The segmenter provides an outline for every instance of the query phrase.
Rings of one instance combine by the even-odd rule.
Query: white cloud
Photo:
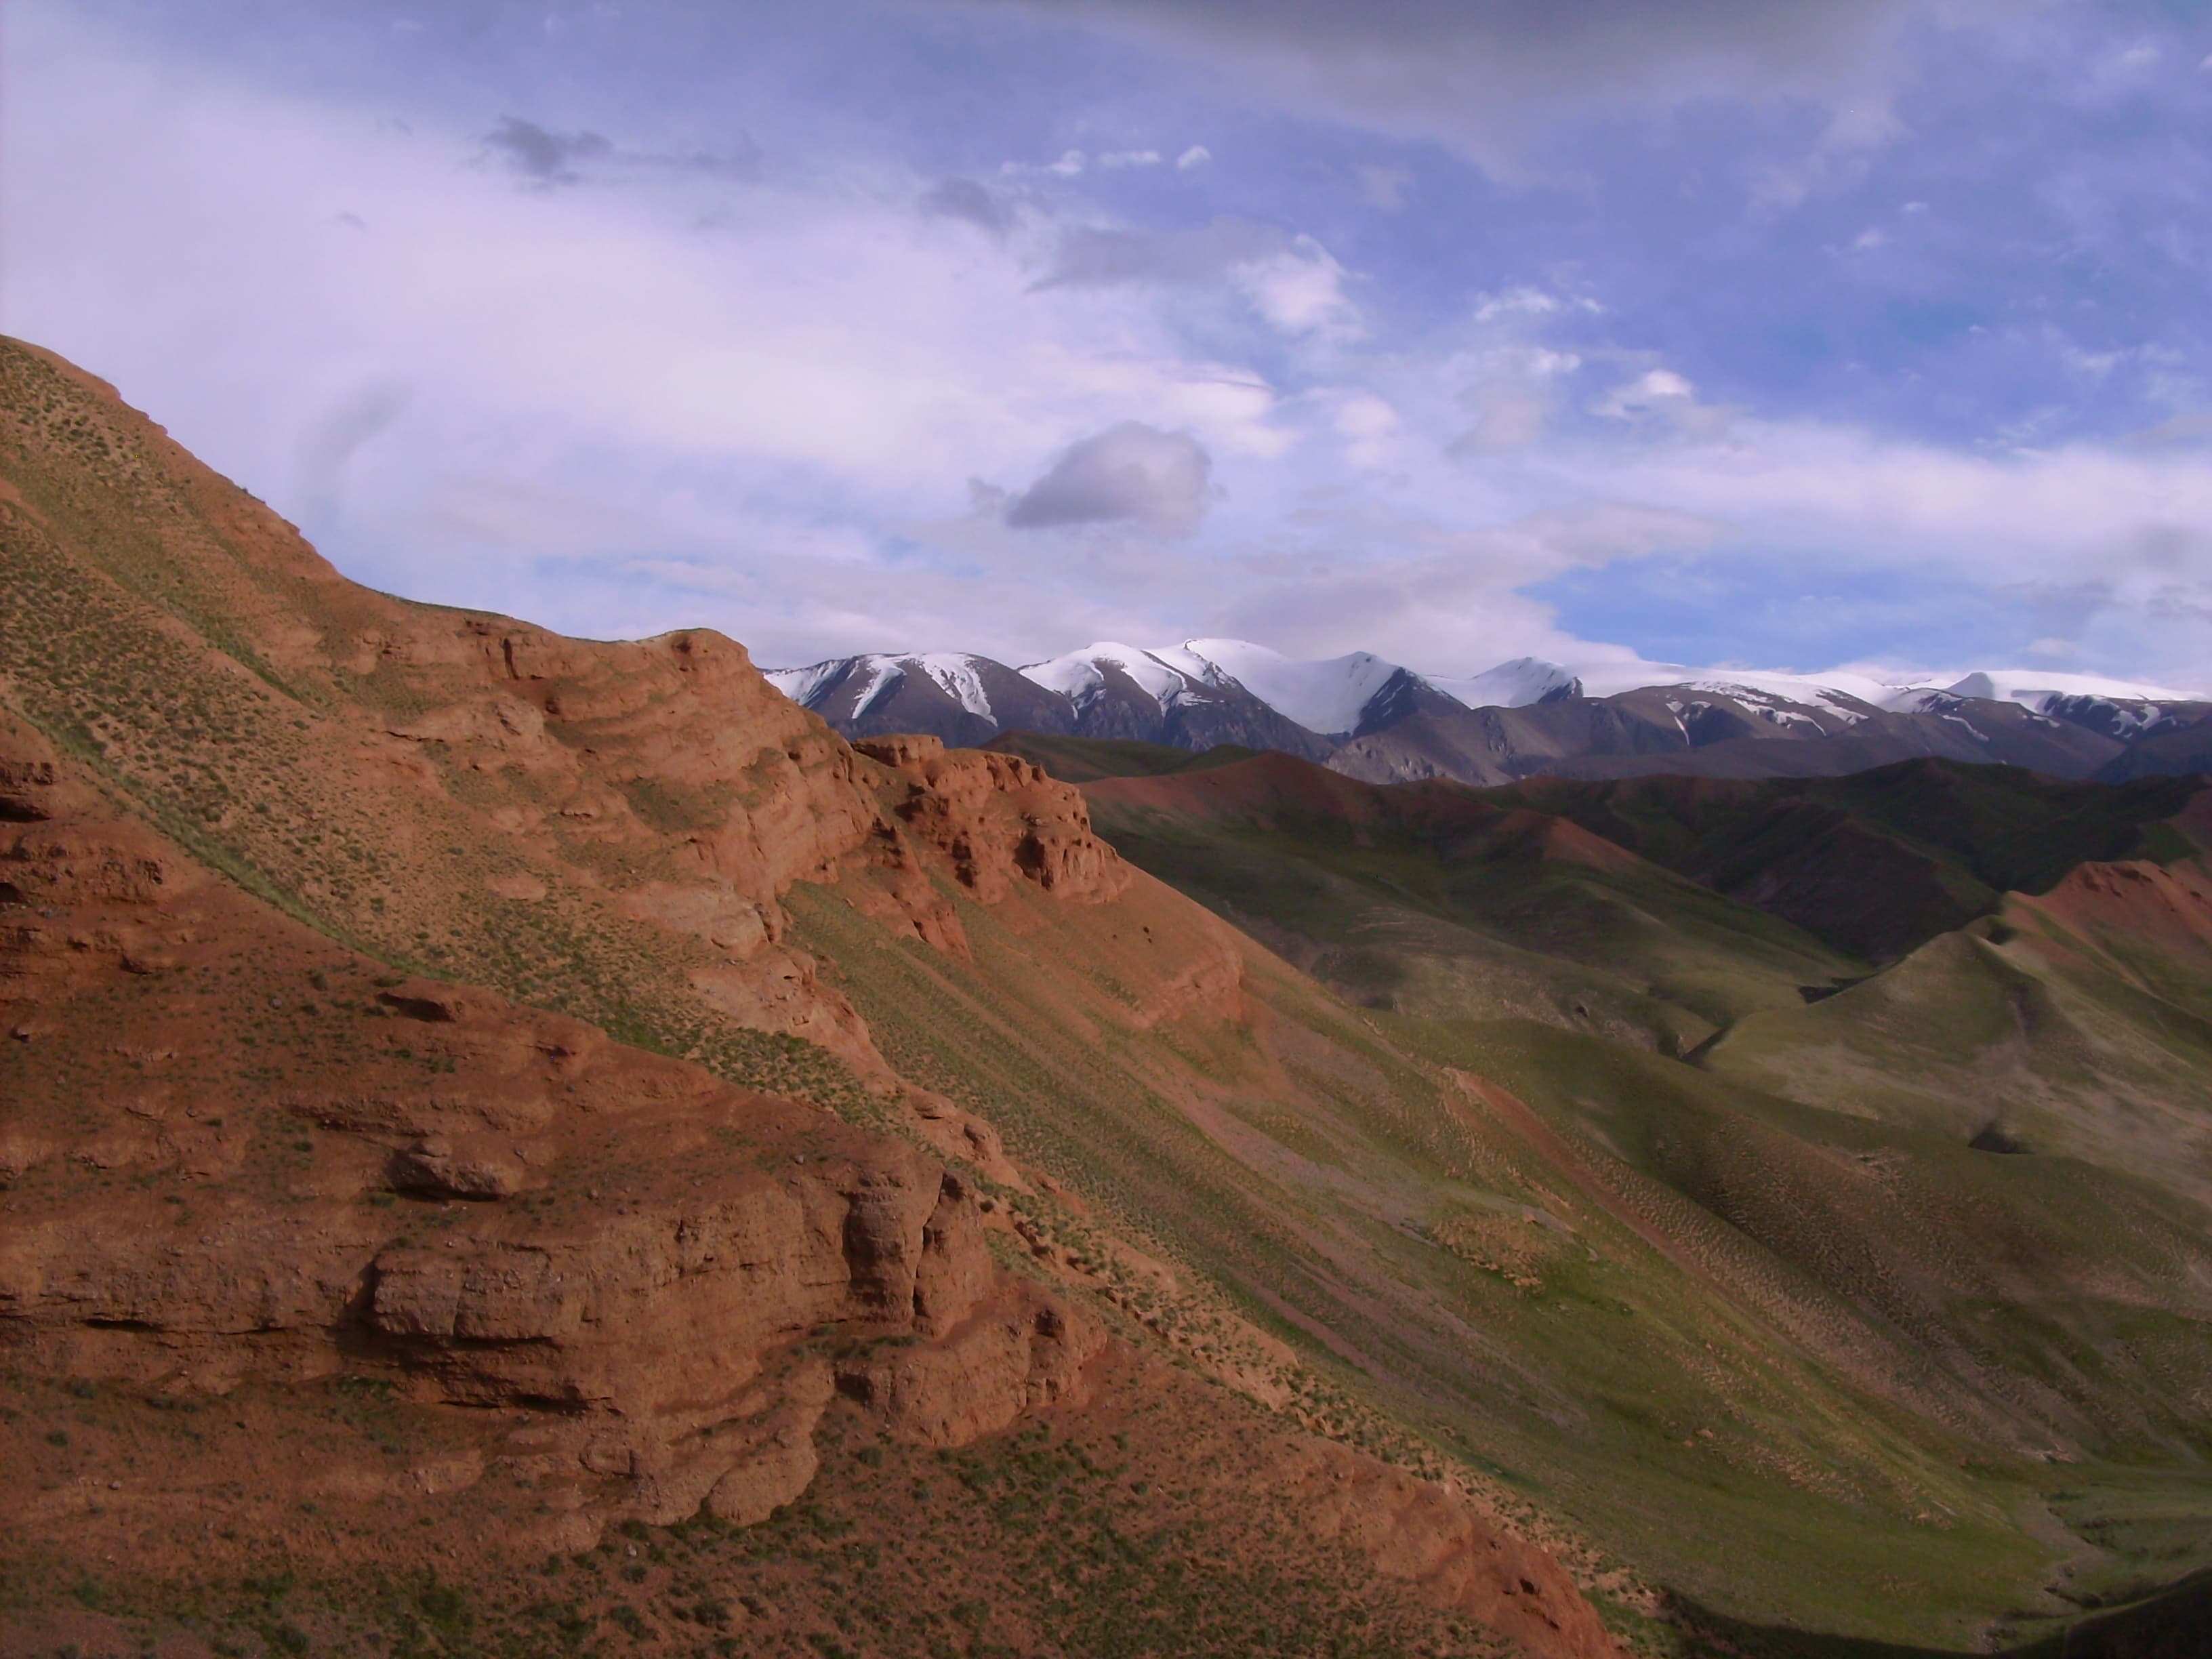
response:
[[[1338,340],[1358,337],[1364,329],[1356,307],[1342,291],[1346,271],[1316,240],[1247,220],[1223,217],[1199,228],[1161,231],[1079,225],[1061,234],[1049,268],[1034,286],[1042,290],[1227,282],[1243,292],[1264,319],[1286,334]]]
[[[1477,323],[1488,323],[1504,319],[1533,319],[1553,316],[1567,311],[1590,315],[1601,314],[1604,308],[1600,302],[1586,296],[1565,296],[1525,284],[1480,296],[1472,316]]]
[[[1077,149],[1068,149],[1053,162],[1037,164],[1010,161],[1001,163],[1001,172],[1006,175],[1034,174],[1048,174],[1070,179],[1079,176],[1084,172],[1086,163],[1085,152]]]
[[[1582,367],[1580,356],[1537,345],[1518,345],[1484,351],[1465,362],[1466,384],[1460,400],[1474,420],[1448,442],[1445,453],[1462,460],[1526,449],[1546,437],[1560,403],[1559,383]]]
[[[2154,676],[2212,658],[2212,484],[2198,427],[2208,400],[2175,380],[2176,416],[2130,445],[1970,453],[1705,404],[1690,375],[1595,334],[1598,304],[1563,287],[1509,286],[1470,305],[1443,345],[1370,340],[1352,276],[1321,243],[1273,228],[1114,231],[1075,257],[1036,180],[956,191],[896,166],[829,159],[767,168],[760,179],[569,157],[584,184],[557,189],[481,157],[491,115],[380,125],[377,111],[278,98],[179,58],[137,58],[56,8],[11,14],[11,52],[46,69],[11,82],[0,154],[0,246],[11,327],[105,374],[201,454],[306,522],[353,574],[422,598],[491,606],[586,633],[646,633],[690,622],[723,626],[770,662],[942,643],[1026,659],[1084,638],[1241,635],[1316,655],[1364,647],[1443,672],[1474,672],[1510,654],[1583,652],[1522,589],[1569,571],[1644,556],[1755,547],[1770,559],[2081,594],[2082,664]],[[1242,296],[1235,328],[1198,283]]]
[[[1772,211],[1795,208],[1817,192],[1834,189],[1863,179],[1869,170],[1870,155],[1905,134],[1904,125],[1886,98],[1867,96],[1836,107],[1808,152],[1793,161],[1765,166],[1754,177],[1752,197],[1754,206]]]
[[[148,61],[50,12],[16,34],[51,71],[12,86],[3,177],[10,325],[115,380],[205,459],[274,499],[365,580],[449,602],[489,605],[585,631],[713,621],[780,655],[843,647],[812,618],[849,608],[849,580],[817,563],[820,549],[878,563],[899,527],[957,507],[967,477],[1031,478],[1070,441],[1128,419],[1187,431],[1212,453],[1251,458],[1280,448],[1264,378],[1186,351],[1146,292],[1029,292],[1043,247],[1019,227],[991,241],[957,220],[914,212],[924,181],[861,167],[764,184],[668,170],[607,189],[541,190],[469,162],[483,125],[382,127],[367,112],[276,98],[181,63]],[[1288,326],[1328,311],[1280,270],[1254,275],[1257,299]],[[641,576],[614,602],[581,560],[607,570],[690,574],[656,598]],[[368,409],[392,386],[408,388],[404,406]],[[888,611],[908,604],[891,584],[873,591]],[[340,201],[370,229],[338,223]],[[1277,242],[1294,265],[1319,258]]]
[[[1175,165],[1178,170],[1188,171],[1207,164],[1212,159],[1210,150],[1203,144],[1194,144],[1184,150],[1176,158]]]
[[[1300,234],[1273,255],[1240,267],[1235,275],[1262,316],[1287,334],[1314,336],[1335,342],[1361,338],[1366,330],[1356,307],[1342,290],[1346,270],[1313,238]]]
[[[1386,401],[1370,392],[1356,392],[1340,400],[1332,420],[1335,429],[1346,441],[1345,457],[1355,468],[1373,469],[1387,464],[1393,447],[1390,441],[1399,434],[1401,423],[1396,410]]]

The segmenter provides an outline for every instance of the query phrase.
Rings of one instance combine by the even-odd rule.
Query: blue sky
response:
[[[2212,687],[2212,15],[2198,7],[2050,0],[1551,1],[1065,0],[782,4],[13,4],[0,63],[0,327],[64,351],[300,524],[345,571],[381,587],[603,635],[714,624],[775,665],[855,650],[960,647],[1024,662],[1091,639],[1244,635],[1301,655],[1367,649],[1445,674],[1524,653],[1910,672],[2022,665]]]

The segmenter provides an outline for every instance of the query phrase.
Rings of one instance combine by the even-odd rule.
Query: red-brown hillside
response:
[[[1449,1492],[1315,1436],[1187,1371],[1021,1210],[1048,1178],[1008,1158],[988,1121],[902,1076],[840,985],[862,969],[800,948],[790,904],[823,894],[881,951],[965,969],[970,927],[1066,927],[1136,988],[1103,1000],[1070,977],[1068,1017],[1127,1033],[1236,1022],[1247,945],[1095,839],[1081,796],[1018,760],[893,744],[861,754],[765,684],[737,645],[703,630],[624,645],[570,641],[506,618],[409,605],[346,582],[280,521],[65,364],[0,343],[0,1333],[9,1407],[0,1417],[0,1500],[31,1521],[0,1554],[0,1655],[158,1638],[185,1652],[493,1642],[519,1652],[618,1630],[639,1650],[926,1651],[953,1630],[1037,1652],[1080,1652],[1164,1619],[1182,1651],[1243,1653],[1356,1617],[1389,1646],[1482,1643],[1487,1629],[1562,1659],[1617,1650],[1564,1566]],[[1006,1480],[1052,1528],[1020,1523],[989,1494]]]
[[[1105,778],[1082,785],[1085,796],[1102,808],[1222,822],[1238,819],[1269,830],[1304,825],[1348,828],[1354,835],[1378,829],[1435,839],[1485,856],[1521,855],[1612,869],[1629,869],[1643,861],[1569,820],[1523,808],[1496,805],[1458,785],[1431,781],[1395,785],[1368,784],[1291,755],[1268,753],[1225,765],[1164,775]]]

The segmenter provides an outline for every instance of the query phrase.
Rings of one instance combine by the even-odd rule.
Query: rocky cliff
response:
[[[159,837],[122,819],[37,737],[13,720],[0,729],[0,1015],[14,1048],[4,1153],[9,1224],[0,1255],[0,1322],[13,1363],[143,1388],[228,1390],[252,1382],[381,1373],[422,1401],[549,1413],[528,1452],[579,1547],[624,1513],[666,1523],[699,1511],[755,1521],[804,1491],[813,1467],[810,1433],[834,1388],[879,1411],[894,1432],[957,1446],[1080,1389],[1081,1366],[1103,1338],[1095,1323],[993,1267],[974,1184],[902,1143],[856,1131],[817,1109],[730,1087],[695,1066],[624,1048],[582,1022],[521,1008],[493,994],[393,976],[204,874]],[[903,1345],[897,1363],[801,1356],[793,1344],[827,1330]]]
[[[1097,841],[1080,795],[1020,761],[899,739],[855,749],[764,684],[738,645],[703,629],[619,645],[569,641],[505,618],[413,606],[347,583],[259,502],[205,471],[98,382],[12,342],[0,344],[0,1340],[18,1399],[1,1421],[0,1498],[39,1522],[6,1565],[13,1583],[58,1583],[126,1543],[140,1595],[165,1571],[277,1649],[295,1645],[258,1575],[270,1551],[321,1575],[466,1569],[505,1585],[532,1551],[598,1562],[635,1528],[768,1528],[851,1502],[915,1518],[883,1548],[951,1551],[915,1596],[945,1618],[1014,1546],[942,1537],[923,1503],[931,1458],[1034,1434],[1170,1469],[1243,1401],[1206,1382],[1134,1382],[1158,1335],[1008,1199],[1085,1200],[1006,1152],[988,1116],[895,1061],[854,1000],[877,956],[969,972],[972,935],[1066,939],[1048,986],[1070,1029],[1241,1041],[1247,944]],[[1445,1563],[1507,1548],[1504,1524],[1405,1473],[1324,1446],[1350,1472],[1431,1493],[1379,1531],[1322,1505],[1270,1546],[1295,1577],[1281,1608],[1358,1595],[1367,1615],[1433,1635],[1462,1613],[1516,1630],[1513,1608]],[[1274,1495],[1235,1477],[1213,1492],[1116,1488],[1108,1503],[1163,1564],[1141,1594],[1221,1579],[1189,1528],[1258,1528]],[[49,1588],[14,1602],[45,1647],[178,1627]],[[1537,1651],[1610,1652],[1598,1618],[1552,1562]],[[836,1577],[812,1576],[738,1621],[781,1641],[839,1606]],[[326,1600],[310,1624],[333,1645],[385,1641]],[[795,925],[799,908],[852,919],[835,955]],[[418,1632],[443,1618],[422,1590],[388,1618]],[[1036,1620],[1067,1593],[1063,1565],[1043,1561]],[[1133,1405],[1101,1388],[1145,1390],[1109,1453],[1095,1428]],[[1291,1422],[1255,1429],[1272,1457],[1307,1443]],[[1172,1393],[1174,1422],[1140,1408]]]

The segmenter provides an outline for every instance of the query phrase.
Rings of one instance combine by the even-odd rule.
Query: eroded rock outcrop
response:
[[[935,1342],[902,1347],[838,1370],[839,1389],[881,1415],[893,1435],[921,1444],[957,1446],[1007,1426],[1031,1410],[1081,1398],[1083,1367],[1106,1340],[1096,1321],[1057,1302],[1031,1285],[1018,1284],[957,1322]]]
[[[690,1064],[620,1046],[582,1022],[515,1006],[493,993],[388,975],[195,868],[149,830],[123,820],[27,728],[0,717],[1,1023],[15,1033],[20,1085],[0,1108],[11,1208],[0,1242],[0,1339],[19,1366],[191,1392],[366,1369],[427,1401],[551,1411],[528,1453],[570,1481],[580,1513],[678,1519],[708,1503],[726,1519],[757,1518],[802,1492],[814,1468],[811,1433],[841,1379],[804,1344],[825,1330],[894,1358],[839,1374],[896,1431],[954,1445],[1072,1392],[1100,1333],[991,1263],[973,1188],[924,1153],[796,1103],[732,1088]],[[161,969],[134,968],[134,948],[166,952]]]
[[[1002,898],[1015,880],[1027,880],[1057,897],[1094,902],[1114,898],[1127,888],[1130,876],[1112,848],[1092,835],[1087,805],[1079,790],[1053,780],[1035,765],[1012,755],[976,750],[947,750],[939,739],[919,735],[864,739],[855,745],[860,753],[889,769],[904,787],[891,809],[911,835],[950,859],[956,878],[985,903]]]
[[[1273,1472],[1286,1503],[1297,1506],[1312,1531],[1358,1549],[1383,1577],[1409,1583],[1428,1601],[1469,1614],[1536,1652],[1582,1659],[1613,1659],[1621,1650],[1571,1577],[1551,1553],[1520,1539],[1433,1484],[1333,1445],[1312,1442]]]

